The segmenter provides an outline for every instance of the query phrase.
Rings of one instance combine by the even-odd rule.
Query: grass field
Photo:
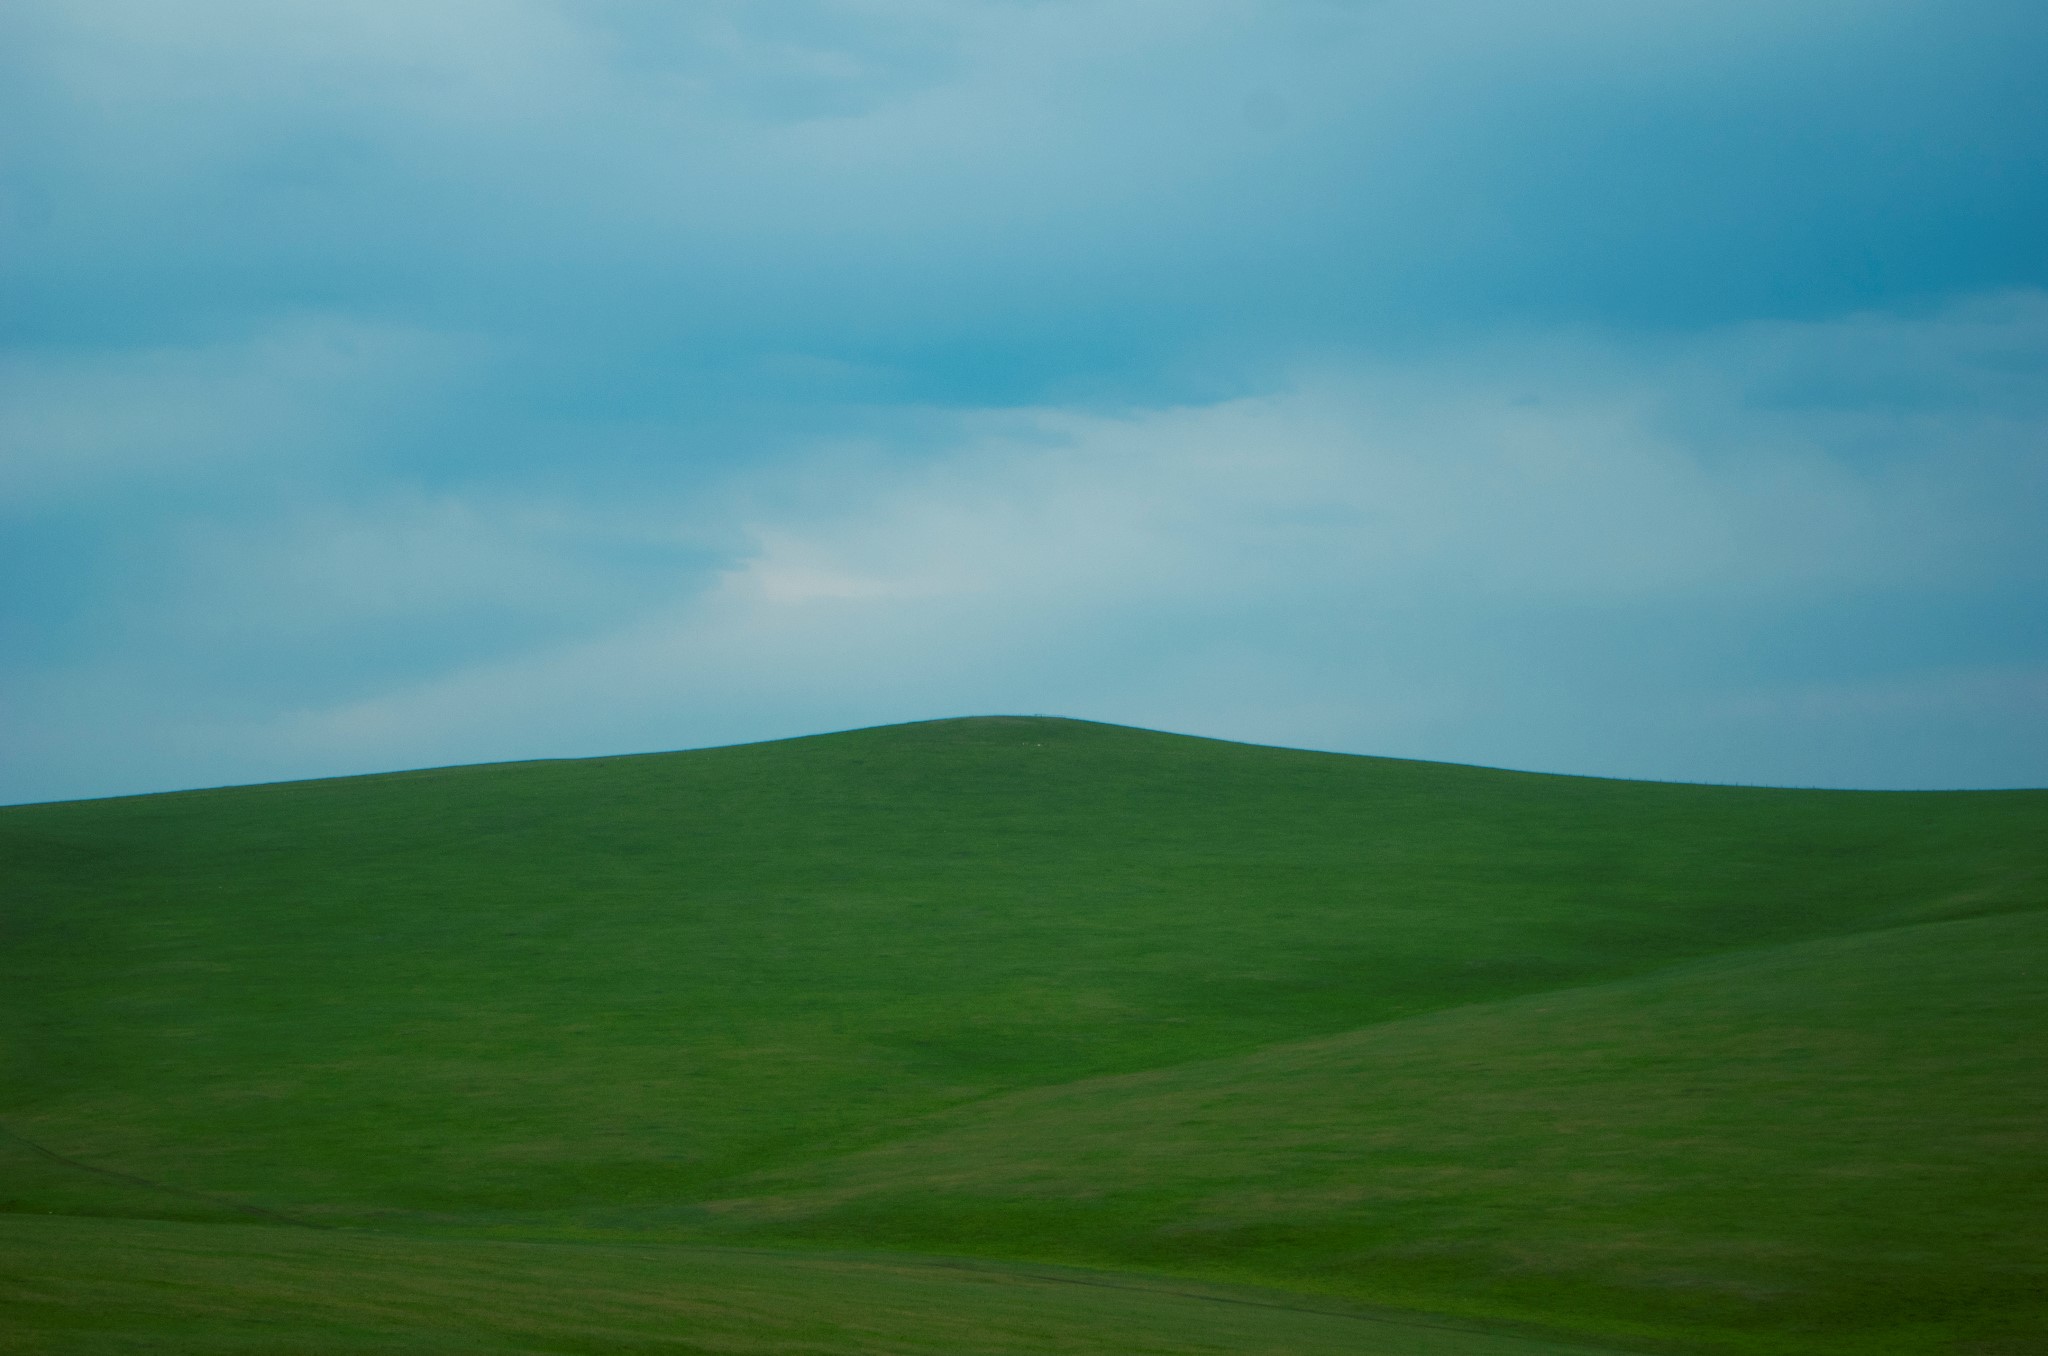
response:
[[[264,1350],[260,1313],[300,1325],[278,1349],[345,1349],[881,1351],[1527,1351],[1536,1331],[1634,1351],[2003,1355],[2047,1350],[2048,793],[1842,793],[1629,783],[1267,749],[1053,719],[946,721],[686,754],[480,767],[0,810],[2,1125],[58,1156],[0,1140],[0,1313],[34,1350]],[[1020,1264],[1058,1264],[1449,1316],[1450,1326],[1359,1337],[1366,1320],[1245,1304],[1226,1332],[1215,1301],[1027,1279]],[[496,1327],[466,1332],[460,1305],[384,1303],[385,1275],[470,1296]],[[874,1251],[981,1258],[982,1274],[844,1256]],[[730,1286],[764,1298],[703,1316]],[[339,1228],[294,1230],[251,1209]]]
[[[831,1356],[879,1353],[1192,1353],[1215,1356],[1282,1351],[1308,1356],[1596,1356],[1596,1348],[1365,1311],[1264,1290],[1167,1284],[1119,1275],[1034,1268],[833,1256],[787,1256],[695,1248],[428,1240],[220,1225],[17,1217],[0,1223],[0,1274],[8,1281],[13,1337],[0,1335],[0,1351],[118,1353],[183,1349],[213,1352],[607,1352],[659,1354],[795,1351]]]

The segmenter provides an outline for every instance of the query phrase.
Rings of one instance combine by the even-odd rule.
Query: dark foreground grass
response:
[[[1349,1312],[1282,1293],[1166,1286],[1123,1277],[902,1260],[763,1255],[699,1249],[495,1243],[330,1234],[246,1226],[33,1218],[0,1218],[0,1352],[87,1356],[133,1353],[620,1353],[624,1356],[768,1355],[891,1356],[1183,1353],[1200,1356],[1599,1356],[1584,1345],[1463,1329],[1412,1317]]]
[[[1265,749],[1056,720],[953,721],[686,754],[461,769],[0,810],[0,1123],[71,1159],[246,1206],[349,1227],[873,1246],[1194,1272],[1732,1352],[2031,1351],[2042,1338],[2039,1089],[2048,794],[1862,794],[1619,783]],[[89,1175],[0,1144],[0,1201],[11,1211],[227,1219],[232,1207]]]

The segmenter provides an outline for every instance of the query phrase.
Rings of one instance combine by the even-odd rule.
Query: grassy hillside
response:
[[[2026,1331],[2044,1249],[2027,1175],[2037,1164],[2041,947],[2032,912],[2048,900],[2048,793],[1814,793],[1615,782],[1248,747],[1075,722],[1008,718],[941,722],[685,754],[483,767],[1,810],[0,1123],[72,1159],[239,1203],[351,1228],[811,1241],[1186,1271],[1728,1350],[1838,1351],[1846,1341],[1995,1342]],[[225,1207],[104,1179],[89,1192],[51,1159],[0,1151],[0,1201],[12,1210],[208,1219]],[[1874,1237],[1890,1249],[1851,1282]]]
[[[1229,1058],[1009,1095],[928,1119],[885,1146],[767,1176],[721,1211],[807,1241],[892,1239],[965,1250],[996,1244],[1007,1252],[1253,1275],[1445,1311],[1571,1320],[1623,1340],[1674,1328],[1758,1350],[1925,1353],[1951,1330],[2026,1333],[2041,1319],[2048,1161],[2048,913],[1910,927],[1741,954],[1637,979],[1467,1007]]]

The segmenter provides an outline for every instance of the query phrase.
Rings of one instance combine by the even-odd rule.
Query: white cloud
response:
[[[1276,742],[1622,775],[1876,784],[2039,781],[2042,751],[2011,731],[2040,694],[2048,657],[1995,615],[2048,590],[2048,382],[2048,296],[2013,293],[1922,316],[1745,326],[1685,339],[1542,334],[1405,361],[1332,356],[1260,397],[1113,413],[1044,407],[959,417],[953,442],[925,455],[833,444],[683,495],[654,482],[638,497],[399,489],[210,518],[175,539],[154,580],[125,603],[127,637],[14,682],[19,773],[63,792],[703,744],[973,711],[1048,711]],[[354,390],[360,367],[330,360],[328,337],[254,345],[266,362],[166,359],[107,398],[108,405],[186,410],[263,383],[249,373],[311,372],[295,392]],[[105,475],[130,443],[102,432],[81,440]],[[1890,644],[1891,630],[1946,627],[1940,646]],[[1796,638],[1811,623],[1837,637],[1817,648]],[[1849,389],[1876,372],[1880,393]]]
[[[223,341],[137,349],[50,348],[14,350],[0,359],[0,504],[15,509],[123,489],[156,491],[180,479],[271,469],[296,469],[354,448],[395,416],[421,388],[447,378],[464,360],[469,345],[458,339],[329,315],[311,314],[281,318],[253,334]]]
[[[1662,348],[1551,339],[1417,364],[1329,363],[1273,396],[1115,416],[1064,411],[993,412],[949,454],[888,472],[827,459],[793,490],[755,491],[747,548],[718,576],[610,633],[262,727],[260,737],[316,760],[374,746],[394,760],[704,742],[973,709],[1061,710],[1263,738],[1323,743],[1497,762],[1468,733],[1582,672],[1585,617],[1621,618],[1592,659],[1610,686],[1580,694],[1580,719],[1632,681],[1628,630],[1696,611],[1739,653],[1746,620],[1898,593],[1923,598],[1974,588],[1986,575],[2048,583],[2039,536],[2048,412],[2040,391],[1985,375],[1872,456],[1859,434],[1868,415],[1836,421],[1758,394],[1801,372],[1845,362],[1872,345],[1934,353],[1921,370],[1966,375],[1984,351],[2045,353],[2043,297],[2016,297],[1941,316],[1754,328]],[[1616,722],[1796,723],[1815,699],[1794,692],[1910,690],[1967,701],[1973,680],[1878,674],[1833,686],[1710,670],[1626,697]],[[1750,766],[1637,731],[1636,773],[1768,779],[1757,730],[1746,736]],[[1926,716],[1926,701],[1857,707],[1875,724]],[[1518,746],[1569,766],[1554,728]],[[1974,460],[1967,494],[1943,478],[1958,456]],[[1545,643],[1544,617],[1579,630]]]
[[[605,612],[600,600],[617,578],[586,557],[593,537],[614,548],[631,529],[614,514],[599,517],[547,502],[395,492],[368,504],[327,504],[253,521],[202,522],[182,534],[178,605],[157,614],[164,629],[224,641],[275,643],[478,612],[529,613],[548,618]]]
[[[1619,766],[1576,721],[1639,726],[1637,772],[1719,767],[1670,732],[1740,687],[1723,743],[1766,761],[1792,718],[1772,694],[1914,681],[1861,629],[1831,673],[1791,673],[1766,633],[1794,612],[1896,599],[1900,626],[1957,600],[2040,595],[2044,305],[2025,292],[1931,315],[1734,326],[1685,338],[1559,333],[1557,316],[1701,326],[1735,315],[1803,315],[2036,277],[2031,179],[2041,157],[2031,10],[1902,0],[1452,0],[833,0],[652,6],[632,0],[20,1],[0,11],[0,120],[9,128],[9,254],[24,333],[0,390],[0,502],[30,526],[5,614],[18,718],[48,755],[15,784],[91,786],[89,744],[124,785],[465,757],[679,743],[973,708],[1057,709],[1275,738],[1549,765]],[[1971,664],[2028,666],[2019,626],[1983,620]],[[1879,704],[1869,728],[1922,717]]]

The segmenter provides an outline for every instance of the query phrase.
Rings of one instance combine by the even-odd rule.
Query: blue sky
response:
[[[677,748],[982,711],[1056,713],[1257,741],[1602,775],[1858,787],[2048,785],[2048,80],[2048,8],[1972,1],[1022,0],[675,5],[604,0],[182,0],[17,0],[0,19],[6,353],[0,359],[0,800],[24,801],[488,760]]]

